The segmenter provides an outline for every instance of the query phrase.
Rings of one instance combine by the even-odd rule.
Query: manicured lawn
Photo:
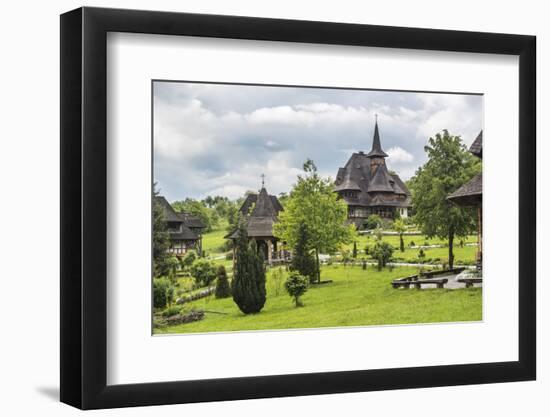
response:
[[[406,235],[402,237],[407,248],[411,242],[418,246],[428,245],[447,244],[447,240],[438,238],[436,237],[429,239],[424,235]],[[371,235],[363,235],[358,235],[357,242],[358,249],[363,249],[367,244],[372,245],[375,243],[375,236]],[[399,235],[383,235],[382,239],[397,248],[399,247]],[[473,235],[469,235],[465,239],[455,239],[455,247],[458,247],[460,240],[462,240],[466,243],[477,243],[477,236]],[[351,249],[353,244],[346,245],[347,248]]]
[[[417,268],[405,267],[379,271],[369,266],[366,271],[357,266],[345,268],[341,265],[323,266],[322,273],[322,280],[332,279],[332,283],[311,286],[307,293],[302,297],[305,307],[295,308],[290,297],[285,293],[282,281],[278,286],[269,272],[267,278],[267,301],[262,311],[258,314],[247,316],[241,313],[231,298],[219,300],[212,297],[195,301],[186,305],[186,309],[196,308],[206,310],[205,320],[153,330],[157,333],[181,333],[223,331],[281,329],[395,324],[445,322],[462,321],[478,321],[482,319],[482,288],[450,290],[442,289],[416,290],[401,290],[391,289],[390,280],[417,272]]]
[[[389,243],[396,248],[393,256],[395,262],[419,262],[418,254],[420,249],[412,249],[408,246],[413,241],[417,246],[430,245],[446,244],[447,240],[436,238],[427,239],[424,235],[404,236],[405,249],[404,253],[399,251],[399,237],[396,235],[384,235],[382,240]],[[225,255],[223,248],[225,241],[224,237],[227,233],[227,224],[223,223],[216,230],[203,234],[203,250],[206,251],[207,257],[211,259],[218,258]],[[475,264],[477,246],[467,246],[459,247],[460,238],[456,240],[453,250],[456,264],[464,264],[471,265]],[[440,248],[427,248],[423,249],[426,263],[441,263],[440,259],[448,259],[448,247]],[[365,247],[375,245],[375,236],[361,235],[356,238],[359,259],[364,258],[370,259],[370,256],[365,256]],[[216,259],[215,264],[223,264],[228,268],[232,268],[232,262],[224,259]],[[477,236],[473,235],[461,240],[465,243],[477,243]],[[353,243],[343,246],[343,249],[352,250]]]
[[[399,251],[399,237],[396,235],[384,235],[382,240],[391,244],[395,249],[393,257],[396,262],[402,261],[407,262],[419,262],[418,254],[421,249],[412,249],[408,246],[412,241],[416,246],[447,244],[446,240],[437,238],[427,239],[424,235],[404,236],[405,249],[404,253]],[[459,247],[460,238],[455,243],[453,250],[456,264],[475,264],[477,246],[467,246]],[[442,247],[440,248],[426,248],[422,249],[425,255],[425,261],[432,259],[434,263],[440,263],[440,259],[448,259],[448,247]],[[359,257],[365,257],[365,246],[374,246],[376,239],[374,236],[362,235],[356,239],[358,253]],[[461,240],[465,243],[477,243],[477,236],[473,235]],[[352,250],[353,243],[344,246],[348,250]]]

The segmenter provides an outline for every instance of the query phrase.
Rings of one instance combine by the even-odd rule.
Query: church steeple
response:
[[[372,148],[371,150],[367,155],[367,157],[388,157],[388,155],[383,151],[381,146],[379,133],[377,121],[377,116],[376,114],[375,128],[374,132]]]

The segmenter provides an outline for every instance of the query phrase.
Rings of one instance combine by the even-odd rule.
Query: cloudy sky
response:
[[[470,95],[307,88],[208,84],[173,82],[154,82],[154,177],[162,194],[170,201],[188,198],[201,199],[208,195],[222,195],[231,198],[241,197],[247,190],[259,190],[261,183],[260,174],[266,174],[266,186],[271,195],[289,191],[306,158],[313,159],[322,175],[334,178],[339,167],[343,167],[353,152],[362,150],[368,152],[371,148],[375,117],[377,113],[382,146],[389,156],[386,161],[389,168],[395,171],[406,181],[426,159],[423,148],[429,137],[444,129],[462,137],[466,145],[470,145],[482,127],[483,96]]]

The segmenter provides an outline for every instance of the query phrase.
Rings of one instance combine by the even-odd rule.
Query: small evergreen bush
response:
[[[391,258],[394,250],[393,246],[386,242],[378,241],[374,246],[372,253],[372,257],[377,260],[378,264],[378,271],[385,267],[387,263]]]
[[[296,273],[291,273],[289,277],[285,283],[285,288],[290,296],[294,298],[295,307],[299,307],[304,306],[300,298],[308,289],[308,279]]]
[[[225,267],[223,265],[219,265],[217,272],[217,277],[215,295],[216,298],[226,298],[231,296],[231,290]]]
[[[420,249],[418,253],[418,257],[421,262],[425,259],[425,254],[423,250],[424,249]]]

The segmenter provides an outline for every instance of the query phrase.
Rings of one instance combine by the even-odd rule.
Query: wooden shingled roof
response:
[[[475,176],[469,181],[463,185],[454,192],[450,194],[447,198],[452,201],[458,204],[463,205],[476,205],[482,202],[482,174],[480,173]]]
[[[353,153],[345,166],[339,169],[336,178],[334,191],[339,193],[349,205],[368,207],[381,205],[399,207],[411,207],[411,193],[397,174],[390,173],[385,163],[380,163],[379,159],[389,156],[382,150],[378,126],[376,122],[374,132],[372,150],[367,154],[361,152]],[[398,195],[400,198],[391,198],[390,195]],[[354,193],[344,193],[344,191],[354,191]],[[377,167],[370,168],[374,162]],[[380,194],[388,194],[383,196]]]
[[[179,229],[179,232],[170,232],[170,238],[176,240],[196,240],[200,238],[193,229],[201,229],[206,227],[199,218],[188,213],[180,213],[176,212],[167,200],[162,196],[155,196],[154,201],[159,204],[163,209],[166,221],[169,223],[176,224]]]
[[[483,186],[482,173],[475,176],[469,181],[460,187],[454,192],[450,194],[447,198],[452,201],[460,205],[469,206],[477,205],[482,203],[482,190]],[[480,132],[470,147],[470,152],[482,159],[482,141],[483,131]]]
[[[376,121],[375,125],[375,129],[373,139],[373,143],[371,151],[366,155],[369,157],[388,157],[388,153],[387,155],[382,149],[380,139],[378,125]]]
[[[480,158],[482,158],[482,145],[483,135],[483,131],[482,129],[470,147],[469,151]]]
[[[283,208],[276,196],[269,195],[264,186],[258,194],[249,194],[243,203],[239,211],[245,218],[245,226],[249,237],[274,237],[273,232],[273,225],[277,220],[279,212],[283,210]],[[238,230],[234,230],[225,237],[231,239],[236,239],[238,236]]]

